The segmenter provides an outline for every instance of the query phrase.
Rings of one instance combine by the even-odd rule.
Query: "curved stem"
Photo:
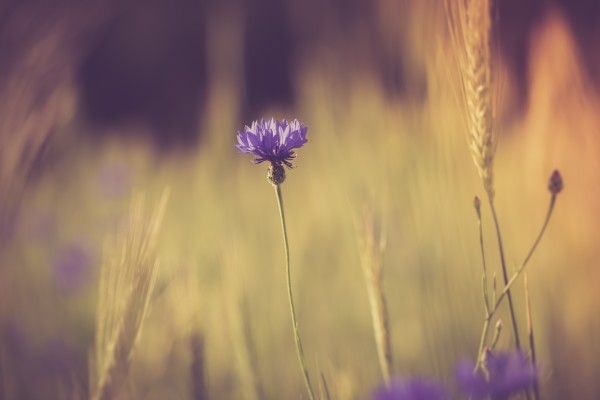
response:
[[[538,235],[533,245],[522,264],[521,268],[524,268],[530,259],[537,247],[546,229],[550,219],[555,203],[556,199],[556,195],[554,193],[551,198],[549,207],[543,226]]]
[[[515,339],[516,348],[519,350],[521,346],[520,347],[520,342],[518,329],[516,316],[514,310],[512,298],[508,284],[509,282],[506,266],[505,258],[499,224],[492,197],[489,197],[489,202],[495,226],[496,233],[497,237],[502,269],[504,283],[508,300],[509,307],[512,323]]]
[[[556,199],[556,195],[553,194],[550,203],[543,225],[533,245],[520,267],[507,282],[503,290],[495,301],[493,301],[493,306],[486,315],[486,317],[482,331],[478,352],[476,365],[474,371],[476,371],[481,365],[481,357],[489,329],[490,322],[498,309],[502,301],[505,296],[509,298],[511,285],[512,286],[524,269],[527,264],[530,260],[546,230],[553,211]]]
[[[521,265],[508,282],[503,290],[498,297],[494,306],[494,309],[496,309],[504,297],[509,295],[510,288],[524,269],[537,247],[541,239],[544,234],[547,227],[552,214],[556,199],[556,195],[552,195],[549,206],[544,223],[532,247]]]
[[[298,358],[303,375],[305,385],[311,400],[315,399],[312,388],[304,355],[302,344],[299,333],[292,293],[291,275],[289,247],[284,213],[282,195],[280,185],[274,185],[279,209],[281,221],[286,258],[287,288],[291,315],[294,335]]]

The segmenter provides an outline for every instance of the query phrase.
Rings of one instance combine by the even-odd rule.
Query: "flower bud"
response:
[[[554,171],[551,176],[548,184],[548,188],[550,192],[554,195],[556,195],[562,191],[563,187],[563,181],[561,176],[558,170],[554,170]]]
[[[282,164],[278,163],[271,163],[268,169],[267,180],[275,186],[279,185],[285,181],[286,175],[285,170]]]
[[[474,207],[476,210],[477,214],[481,219],[481,202],[478,196],[475,196],[473,202]]]

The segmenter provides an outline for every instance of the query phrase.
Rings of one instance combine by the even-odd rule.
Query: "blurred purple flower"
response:
[[[530,387],[536,382],[538,374],[537,369],[531,366],[526,356],[520,352],[515,352],[493,353],[488,350],[484,363],[484,368],[485,372],[480,371],[473,373],[475,365],[472,361],[464,361],[459,364],[457,370],[457,376],[458,382],[463,391],[473,397],[474,400],[490,397],[494,400],[500,400],[507,399],[512,395]]]
[[[82,371],[86,364],[86,359],[79,354],[68,342],[61,338],[54,338],[39,343],[39,337],[29,332],[17,321],[9,320],[0,332],[0,340],[5,346],[5,354],[12,362],[11,366],[18,379],[52,380],[60,376],[72,378],[75,371]]]
[[[78,290],[87,280],[90,274],[90,270],[92,265],[92,257],[88,250],[78,244],[71,244],[60,249],[58,255],[54,261],[54,270],[55,278],[59,286],[64,290],[68,292],[72,292]]]
[[[435,382],[422,378],[415,378],[411,379],[395,379],[388,385],[383,385],[374,392],[373,396],[373,400],[444,400],[448,398],[440,385]]]
[[[245,126],[243,132],[238,132],[236,149],[242,153],[255,155],[254,163],[259,163],[268,161],[275,165],[285,164],[288,168],[292,168],[291,162],[296,156],[293,149],[302,147],[307,142],[306,135],[308,128],[295,119],[288,123],[285,119],[281,122],[272,118],[267,121],[263,119],[260,122],[254,121],[251,126]]]

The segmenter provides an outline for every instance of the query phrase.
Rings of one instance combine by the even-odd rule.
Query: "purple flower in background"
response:
[[[54,271],[56,281],[60,288],[67,292],[72,292],[76,291],[83,286],[89,277],[93,261],[90,252],[82,246],[77,244],[73,244],[62,247],[54,261]]]
[[[395,379],[388,385],[383,385],[374,392],[373,396],[373,400],[444,400],[448,398],[440,385],[432,381],[421,378],[415,378],[411,379]]]
[[[474,363],[470,361],[465,361],[459,364],[457,370],[457,376],[458,382],[464,392],[472,396],[475,400],[490,397],[495,400],[507,399],[512,395],[529,388],[537,381],[537,369],[531,366],[526,356],[520,352],[504,353],[493,353],[488,350],[484,363],[484,371],[479,371],[473,374]]]
[[[281,122],[272,118],[267,121],[263,119],[260,122],[254,121],[251,126],[245,126],[243,132],[238,132],[237,139],[238,143],[236,146],[239,152],[247,154],[252,154],[257,157],[252,161],[257,164],[268,160],[273,166],[280,166],[284,163],[288,168],[292,168],[291,162],[296,155],[293,149],[301,148],[307,141],[306,136],[308,128],[295,119],[288,123],[285,119]]]

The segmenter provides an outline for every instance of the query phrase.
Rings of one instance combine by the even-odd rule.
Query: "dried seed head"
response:
[[[268,169],[268,173],[267,178],[269,182],[276,186],[279,185],[285,181],[286,175],[285,170],[282,164],[278,163],[271,163]]]
[[[559,171],[558,170],[554,170],[549,180],[548,187],[549,191],[554,195],[556,195],[562,191],[563,187],[563,181]]]

